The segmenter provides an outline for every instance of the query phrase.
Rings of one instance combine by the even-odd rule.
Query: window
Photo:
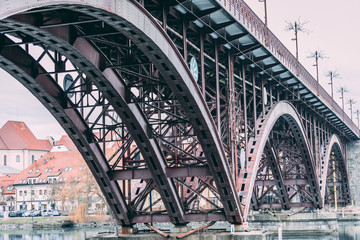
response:
[[[72,169],[72,167],[69,167],[65,169],[65,172],[71,171]]]
[[[28,184],[32,184],[32,179],[28,179]]]
[[[20,184],[23,183],[23,180],[20,180],[19,184],[20,182]]]
[[[59,181],[60,182],[65,182],[66,180],[66,178],[65,177],[61,177]]]
[[[31,168],[28,173],[28,174],[32,173],[33,170]]]
[[[24,190],[24,196],[27,196],[27,192],[28,191]]]
[[[52,168],[49,168],[44,171],[46,172],[51,172],[52,170]]]
[[[35,159],[34,160],[34,155],[32,155],[32,163],[34,163]]]
[[[8,156],[4,155],[4,166],[7,166],[7,157]]]
[[[23,194],[23,192],[21,191],[19,191],[19,196],[22,196]]]
[[[47,190],[44,190],[44,195],[48,194],[47,193]]]
[[[39,169],[37,169],[36,172],[37,173],[41,170]]]
[[[20,155],[16,155],[16,162],[20,162]]]
[[[42,190],[39,190],[39,195],[42,195]]]
[[[31,195],[35,195],[35,190],[31,190]]]

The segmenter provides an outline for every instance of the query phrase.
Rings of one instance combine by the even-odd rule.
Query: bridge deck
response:
[[[360,132],[358,127],[305,68],[271,31],[243,0],[198,0],[190,2],[183,1],[175,8],[184,15],[191,15],[194,19],[194,24],[200,26],[208,24],[213,31],[210,35],[219,42],[223,42],[225,47],[231,49],[238,50],[238,58],[251,61],[253,66],[263,69],[261,73],[270,81],[275,81],[284,86],[291,92],[296,94],[300,101],[335,128],[344,133],[348,139],[359,139]]]

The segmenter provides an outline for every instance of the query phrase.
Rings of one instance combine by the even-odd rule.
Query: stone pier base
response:
[[[353,142],[349,142],[346,146],[346,152],[347,166],[349,181],[351,196],[352,202],[354,207],[360,207],[360,173],[359,175],[360,167],[360,141],[351,141]]]

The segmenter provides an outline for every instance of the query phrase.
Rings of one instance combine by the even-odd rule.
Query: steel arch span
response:
[[[345,157],[343,149],[343,145],[340,140],[338,136],[335,134],[328,139],[326,147],[325,146],[324,151],[320,165],[319,173],[320,187],[323,204],[337,203],[341,203],[342,207],[350,203],[351,203],[350,193],[347,170],[345,161]]]
[[[289,209],[291,206],[300,207],[301,203],[292,204],[292,200],[296,194],[303,190],[301,198],[311,198],[311,204],[306,206],[313,206],[320,209],[322,206],[319,183],[316,173],[315,163],[312,152],[309,145],[301,119],[297,111],[293,105],[286,101],[281,101],[266,109],[263,115],[256,120],[257,130],[254,137],[249,139],[248,157],[247,161],[248,166],[246,170],[242,170],[242,179],[240,196],[243,200],[245,206],[244,213],[246,217],[251,206],[255,209],[262,208],[272,208]],[[284,156],[286,160],[281,163],[280,158],[289,147],[281,149],[280,143],[275,147],[275,143],[271,136],[274,130],[280,133],[279,140],[286,135],[281,135],[281,130],[290,130],[293,134],[294,145],[298,152],[300,162],[295,162],[296,165],[301,164],[303,165],[304,174],[299,178],[299,176],[292,178],[287,165],[291,164],[291,171],[294,166],[288,160],[294,161],[294,158],[288,159]],[[261,207],[259,202],[269,193],[275,189],[276,188],[275,194],[279,200],[279,204],[274,204],[268,203]],[[279,128],[275,129],[276,124],[281,118],[284,121]],[[260,187],[263,194],[260,196],[256,196],[257,192],[256,187]],[[290,185],[298,186],[297,187],[290,190]],[[273,175],[269,179],[265,173]],[[259,174],[265,178],[258,178]],[[285,143],[288,143],[288,139],[286,139]],[[299,172],[300,168],[295,171]],[[280,154],[279,150],[283,151]],[[261,161],[264,164],[260,165]],[[306,193],[309,196],[305,197]],[[265,157],[267,159],[264,163]]]
[[[62,91],[55,83],[58,83],[57,73],[66,71],[66,61],[71,62],[75,67],[74,71],[85,75],[77,78],[79,84],[71,86],[74,92],[80,94],[81,100],[86,95],[91,95],[95,88],[98,93],[98,98],[94,106],[112,110],[121,120],[118,124],[124,124],[123,128],[131,135],[151,174],[154,184],[148,183],[147,188],[155,188],[166,208],[167,214],[159,214],[157,221],[171,221],[175,224],[183,224],[188,221],[208,219],[211,214],[221,221],[223,211],[227,221],[238,223],[243,221],[240,204],[229,170],[225,154],[213,121],[199,90],[179,52],[159,26],[136,2],[126,1],[106,1],[96,7],[107,7],[106,11],[93,7],[90,0],[87,6],[61,5],[61,8],[79,12],[95,19],[89,22],[103,21],[111,30],[122,34],[143,53],[142,58],[147,57],[147,63],[152,62],[156,68],[156,77],[161,76],[162,95],[168,94],[170,98],[162,101],[176,101],[178,112],[167,112],[157,108],[158,112],[186,122],[186,132],[192,134],[198,143],[196,151],[189,149],[192,153],[205,156],[210,160],[205,163],[189,153],[179,148],[176,143],[163,140],[169,148],[168,152],[159,152],[157,144],[152,138],[160,138],[162,134],[177,133],[176,138],[187,137],[171,128],[161,131],[160,122],[156,128],[149,125],[154,112],[147,112],[143,104],[135,104],[135,93],[129,93],[124,85],[126,80],[120,78],[125,76],[113,71],[114,65],[110,55],[106,56],[97,42],[76,36],[75,32],[91,36],[80,29],[72,29],[58,19],[47,19],[48,16],[41,16],[43,21],[37,22],[38,12],[34,7],[55,6],[54,1],[43,1],[38,5],[34,4],[15,6],[0,15],[9,19],[1,22],[2,27],[7,29],[11,36],[21,40],[17,42],[3,35],[2,40],[3,45],[2,52],[2,67],[23,83],[22,75],[28,74],[27,78],[34,78],[24,83],[31,84],[38,79],[41,87],[27,86],[34,95],[38,97],[50,111],[57,111],[66,116],[68,107],[78,115],[82,115],[83,119],[76,120],[69,116],[65,119],[52,112],[76,144],[77,135],[73,131],[83,134],[83,141],[77,141],[85,159],[89,152],[83,150],[86,146],[100,148],[100,142],[106,138],[104,133],[101,139],[95,137],[94,126],[98,124],[100,119],[106,117],[106,110],[102,111],[90,125],[77,128],[76,123],[88,123],[87,116],[77,113],[85,106],[83,102],[74,102],[67,99],[69,90]],[[174,180],[189,188],[186,178],[172,179],[166,177],[164,157],[160,154],[170,156],[179,150],[184,152],[184,156],[190,155],[201,166],[208,167],[212,180],[207,185],[220,200],[222,207],[217,206],[218,213],[192,214],[185,219],[184,210],[179,201],[178,193],[174,188]],[[107,164],[106,153],[94,153],[90,168],[95,175],[100,166],[102,176],[98,181],[109,202],[115,201],[113,192],[105,192],[110,183],[116,189],[120,189],[115,179],[111,179],[114,175],[116,166]],[[114,204],[113,209],[117,209],[117,218],[123,225],[129,225],[135,222],[150,221],[149,215],[134,214],[134,208],[144,203],[138,203],[129,207],[120,192],[116,198],[116,201],[123,199],[121,203]],[[39,44],[44,51],[38,59],[32,58],[27,50],[17,46],[26,43],[27,39],[32,39],[25,44]],[[41,58],[46,55],[52,55],[52,51],[57,54],[51,57],[54,62],[53,72],[46,71],[44,66],[37,70],[34,66],[40,65]],[[22,56],[21,60],[14,59],[11,50]],[[150,190],[144,188],[141,192],[143,197],[148,195]],[[52,98],[58,101],[58,107],[52,107]],[[110,130],[104,120],[102,131]],[[12,62],[11,66],[23,69],[9,69],[8,61]],[[79,1],[70,1],[66,4],[77,4]],[[51,86],[43,81],[56,82]],[[65,127],[73,122],[70,131]],[[198,191],[193,190],[197,196],[202,196]],[[15,12],[19,14],[11,17],[10,15]],[[55,95],[51,95],[55,90],[59,91]],[[162,96],[158,92],[157,101]],[[88,116],[97,111],[89,111]],[[102,158],[104,162],[98,162],[98,158]],[[125,143],[125,134],[121,138]],[[51,78],[55,72],[55,79]],[[31,10],[22,14],[25,10]],[[148,79],[153,80],[151,75]],[[76,92],[76,88],[81,90]]]
[[[257,21],[241,0],[229,5],[221,1],[207,0],[202,3],[197,1],[113,0],[68,0],[64,1],[38,0],[20,1],[0,0],[0,66],[25,86],[50,111],[74,142],[94,175],[117,220],[121,225],[130,226],[136,223],[165,222],[182,225],[192,221],[228,221],[239,225],[245,221],[250,209],[289,209],[295,207],[320,207],[339,198],[347,203],[350,198],[345,162],[340,141],[350,141],[358,138],[358,131],[340,109],[318,85],[316,96],[309,74],[283,49],[267,31],[272,40],[263,42],[261,25],[257,24],[254,33],[252,23]],[[189,60],[194,63],[192,71],[198,70],[198,75],[192,75],[188,65]],[[64,77],[72,78],[70,86],[64,86]],[[249,15],[252,21],[246,22]]]

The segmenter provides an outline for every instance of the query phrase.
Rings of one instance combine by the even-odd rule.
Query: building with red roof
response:
[[[38,140],[24,122],[16,121],[8,121],[0,128],[0,167],[11,167],[8,169],[15,169],[18,173],[20,172],[29,166],[37,159],[44,155],[52,149],[52,144],[47,140]],[[0,176],[15,174],[12,172],[7,172],[1,171]]]
[[[72,140],[71,140],[69,136],[65,135],[63,135],[58,142],[57,141],[51,150],[52,152],[63,151],[70,151],[77,150],[76,146],[75,145]]]
[[[100,191],[97,187],[96,182],[89,171],[81,155],[77,150],[67,151],[58,151],[56,144],[52,151],[46,154],[23,171],[17,175],[13,182],[16,192],[15,196],[16,206],[16,210],[34,210],[55,209],[73,211],[80,199],[79,192],[85,189],[97,189],[90,193],[91,200],[94,194],[96,200],[91,205],[93,210],[106,203],[100,202],[100,197],[97,197]],[[78,195],[77,201],[75,195]]]
[[[6,176],[0,176],[0,212],[13,210],[15,206],[15,195],[16,191],[13,185],[16,178],[16,175],[10,175]]]

